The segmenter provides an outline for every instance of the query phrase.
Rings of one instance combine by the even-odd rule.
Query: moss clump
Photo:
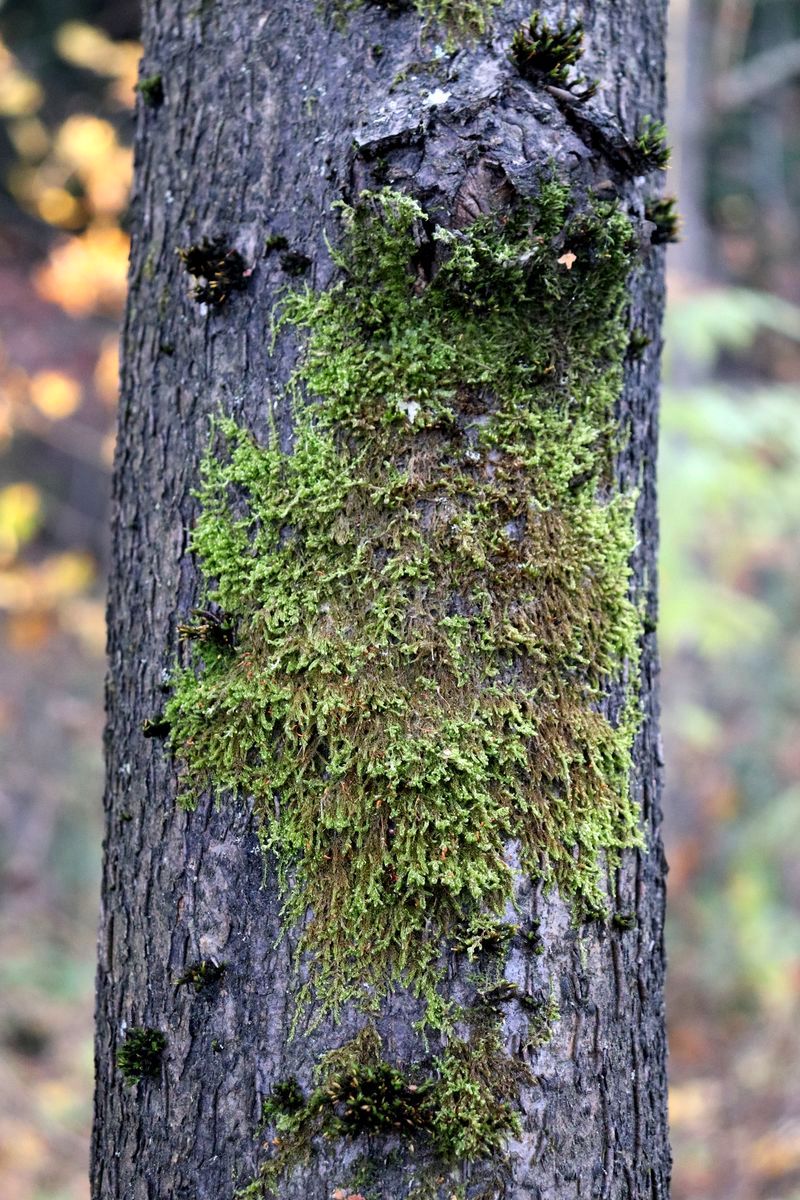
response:
[[[671,151],[667,141],[666,128],[664,124],[650,116],[645,116],[639,123],[634,147],[638,168],[643,172],[648,172],[654,170],[664,170],[669,164]]]
[[[153,74],[139,80],[135,87],[142,97],[143,102],[149,107],[154,109],[160,107],[165,100],[162,76],[159,74]]]
[[[262,1120],[266,1123],[274,1123],[279,1130],[288,1122],[290,1128],[293,1117],[304,1108],[306,1101],[301,1087],[294,1077],[275,1084],[269,1095],[262,1103]]]
[[[289,250],[289,244],[288,240],[284,235],[276,233],[272,233],[265,238],[264,249],[266,256],[277,251]]]
[[[192,609],[194,620],[177,625],[179,638],[184,641],[195,641],[215,646],[219,650],[233,650],[235,646],[235,635],[233,625],[224,612],[215,607]]]
[[[162,1055],[166,1045],[166,1037],[160,1030],[144,1027],[132,1027],[127,1030],[124,1043],[117,1049],[116,1064],[128,1085],[137,1084],[141,1079],[159,1077]]]
[[[531,1052],[539,1049],[551,1040],[554,1025],[560,1020],[561,1015],[555,992],[551,989],[548,999],[538,999],[531,997],[525,997],[524,1007],[531,1011],[528,1026],[526,1048]]]
[[[645,208],[645,218],[655,226],[651,236],[651,242],[656,245],[675,243],[679,241],[680,220],[677,209],[677,200],[673,197],[655,197],[648,201]]]
[[[382,1058],[382,1044],[370,1026],[359,1037],[323,1059],[319,1069],[319,1083],[306,1100],[294,1079],[276,1086],[262,1108],[266,1123],[275,1126],[274,1153],[261,1169],[260,1186],[266,1191],[311,1154],[316,1139],[400,1136],[421,1144],[425,1155],[434,1162],[445,1165],[488,1158],[500,1153],[507,1138],[519,1130],[517,1095],[521,1081],[531,1079],[526,1068],[506,1056],[496,1030],[485,1031],[466,1040],[453,1039],[439,1056],[426,1063],[415,1063],[402,1070]]]
[[[496,920],[478,912],[468,923],[456,931],[449,948],[456,953],[464,953],[470,961],[488,954],[498,955],[505,950],[512,939],[519,931],[519,927],[510,923]]]
[[[311,265],[311,261],[310,257],[300,252],[290,250],[281,256],[281,268],[287,274],[294,277],[298,277],[304,275],[309,269]]]
[[[237,652],[199,641],[190,667],[176,671],[166,711],[187,805],[206,790],[253,796],[264,848],[277,856],[290,924],[307,917],[300,948],[311,955],[322,1010],[371,993],[374,1002],[394,984],[410,986],[436,1004],[437,956],[450,933],[480,913],[498,918],[512,893],[513,871],[504,854],[510,838],[520,844],[523,869],[559,888],[581,913],[603,910],[603,863],[640,840],[627,780],[638,711],[634,698],[612,720],[602,709],[610,680],[628,667],[634,677],[641,620],[628,595],[633,501],[614,492],[615,405],[627,341],[623,315],[634,240],[628,219],[610,204],[575,210],[568,189],[552,181],[514,212],[455,231],[436,226],[411,198],[385,190],[345,210],[340,283],[322,294],[307,289],[289,297],[283,319],[309,335],[300,367],[294,449],[261,446],[230,420],[221,420],[203,465],[194,545],[213,602],[237,624]],[[314,400],[300,403],[300,383]]]
[[[442,26],[453,35],[465,37],[483,34],[487,28],[493,11],[503,0],[334,0],[334,9],[340,13],[354,10],[365,3],[385,9],[391,16],[413,8],[426,24]]]
[[[169,721],[160,716],[157,716],[152,718],[148,718],[143,721],[141,727],[143,736],[148,739],[163,739],[169,736],[171,727]]]
[[[221,980],[226,970],[225,963],[219,963],[213,959],[197,961],[189,965],[175,981],[176,986],[191,986],[197,994]]]
[[[550,84],[572,93],[576,99],[586,100],[596,93],[597,84],[588,84],[584,77],[570,78],[572,69],[583,53],[584,28],[580,21],[568,26],[561,20],[554,29],[542,20],[537,9],[525,24],[514,33],[509,56],[519,72],[525,79],[538,84]]]
[[[211,239],[205,238],[199,243],[178,251],[181,260],[188,273],[199,281],[192,290],[192,297],[198,303],[202,303],[214,308],[221,308],[234,292],[243,290],[250,274],[241,255],[237,250],[228,248],[224,240],[219,238]]]

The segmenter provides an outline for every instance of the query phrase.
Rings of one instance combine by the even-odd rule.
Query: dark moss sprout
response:
[[[554,28],[542,20],[540,13],[537,9],[525,24],[515,32],[509,56],[521,75],[533,83],[553,85],[572,94],[575,99],[587,100],[596,93],[597,85],[588,83],[583,76],[572,77],[572,69],[583,54],[584,28],[581,21],[568,25],[562,20]]]
[[[166,1037],[160,1030],[146,1027],[132,1027],[127,1030],[124,1041],[117,1051],[116,1058],[117,1067],[128,1085],[134,1084],[145,1078],[155,1078],[160,1075],[162,1055],[166,1045]]]

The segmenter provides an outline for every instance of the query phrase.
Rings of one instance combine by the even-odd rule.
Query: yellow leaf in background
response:
[[[37,488],[31,483],[21,482],[7,486],[0,491],[0,562],[8,562],[13,560],[22,544],[31,538],[36,531],[40,522],[42,510],[41,496]]]
[[[706,1129],[718,1119],[721,1100],[721,1088],[718,1081],[701,1078],[688,1080],[680,1085],[671,1084],[669,1091],[669,1110],[670,1122],[674,1127],[699,1128]]]
[[[129,245],[129,239],[119,228],[110,225],[90,228],[83,234],[63,243],[52,252],[47,263],[38,269],[34,276],[34,286],[43,298],[59,306],[72,315],[80,316],[99,311],[118,316],[124,303]]]
[[[9,362],[0,343],[0,449],[12,437],[15,427],[15,410],[28,404],[29,396],[29,385],[27,372],[22,368]]]
[[[33,404],[45,415],[52,420],[61,420],[71,415],[81,403],[81,388],[79,382],[62,372],[49,370],[37,373],[30,379],[30,393]]]
[[[116,432],[110,432],[103,440],[101,451],[101,456],[102,462],[108,466],[109,468],[113,466],[116,448]]]
[[[800,1122],[788,1122],[782,1127],[768,1132],[751,1145],[749,1157],[750,1165],[754,1173],[760,1178],[777,1179],[794,1172],[800,1169]]]
[[[94,371],[94,385],[99,397],[111,409],[116,407],[119,389],[119,353],[118,340],[115,335],[105,339],[102,345]]]
[[[110,90],[111,96],[120,104],[129,108],[134,106],[136,95],[136,85],[138,81],[140,63],[142,51],[141,45],[137,43],[128,42],[117,44],[121,51],[124,47],[125,58],[120,57],[116,79]]]
[[[31,115],[38,110],[44,99],[43,91],[39,84],[20,67],[15,58],[0,40],[0,115],[8,117],[21,117]]]
[[[63,604],[59,614],[62,627],[79,640],[85,651],[98,658],[104,658],[106,646],[106,630],[105,605],[103,601],[82,597],[76,597]]]
[[[70,551],[55,555],[38,564],[17,563],[0,571],[0,608],[15,613],[41,611],[60,606],[87,591],[94,581],[96,573],[95,563],[88,554]]]
[[[55,149],[58,155],[77,169],[91,168],[104,162],[112,148],[117,145],[116,132],[110,122],[87,114],[75,114],[67,119],[61,126],[55,138]]]
[[[91,557],[84,553],[71,551],[55,555],[41,565],[41,580],[44,596],[52,602],[84,592],[93,583],[95,576],[95,564]]]
[[[54,150],[56,157],[80,178],[91,208],[98,214],[116,215],[126,205],[132,177],[132,151],[120,145],[114,127],[107,121],[88,114],[75,114],[63,123],[55,137]]]
[[[36,1129],[24,1121],[10,1117],[0,1119],[0,1169],[10,1171],[22,1168],[29,1170],[40,1167],[46,1161],[47,1149],[45,1142]]]
[[[58,53],[66,61],[104,76],[114,78],[117,82],[113,90],[114,97],[126,105],[132,105],[141,51],[139,43],[128,41],[116,42],[109,38],[105,32],[84,22],[75,20],[66,22],[57,30],[55,44]]]
[[[46,644],[57,628],[54,614],[50,611],[34,609],[29,611],[11,612],[5,626],[5,636],[10,649],[17,652],[25,652],[35,650]]]
[[[58,187],[45,187],[35,197],[35,205],[40,217],[48,223],[66,229],[79,228],[85,222],[86,216],[85,210],[81,202],[64,188]]]
[[[45,156],[50,147],[50,137],[45,127],[38,118],[31,116],[7,122],[6,129],[10,139],[18,155],[22,158],[28,160],[39,160]]]

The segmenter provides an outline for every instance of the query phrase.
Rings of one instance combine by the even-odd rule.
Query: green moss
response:
[[[265,238],[264,249],[266,254],[268,255],[276,251],[283,251],[289,249],[289,243],[287,238],[283,234],[272,233]]]
[[[576,99],[587,100],[596,93],[597,84],[588,84],[584,77],[571,78],[572,69],[583,53],[584,26],[581,20],[568,26],[561,20],[555,28],[550,26],[542,20],[540,13],[537,9],[525,24],[515,32],[510,49],[510,57],[520,74],[531,82],[539,84],[550,84],[572,93]]]
[[[519,931],[519,926],[506,922],[497,920],[477,912],[463,927],[457,929],[450,945],[451,950],[457,953],[464,953],[470,961],[487,954],[498,954],[505,950],[512,939]]]
[[[273,1155],[263,1166],[259,1183],[267,1195],[286,1174],[309,1158],[317,1139],[353,1139],[398,1136],[422,1147],[424,1159],[447,1167],[463,1160],[473,1161],[499,1155],[507,1138],[519,1130],[518,1095],[520,1083],[531,1078],[525,1067],[506,1056],[495,1028],[465,1039],[453,1039],[438,1057],[402,1069],[384,1060],[382,1043],[370,1025],[357,1038],[323,1059],[318,1072],[318,1085],[306,1099],[293,1079],[275,1087],[263,1107],[265,1122],[274,1128]]]
[[[444,1162],[475,1161],[497,1155],[508,1138],[521,1131],[517,1102],[520,1085],[530,1078],[526,1068],[505,1054],[498,1032],[492,1029],[467,1041],[452,1040],[436,1063],[436,1078],[430,1106],[431,1138],[437,1154]]]
[[[162,76],[159,74],[153,74],[139,80],[135,87],[142,97],[143,102],[149,107],[154,109],[160,107],[164,101],[164,93]]]
[[[525,997],[524,1006],[530,1013],[528,1025],[526,1049],[530,1052],[534,1052],[549,1042],[552,1036],[554,1026],[560,1019],[561,1015],[555,992],[551,985],[550,995],[544,1000],[537,1000],[531,997]]]
[[[647,203],[645,209],[645,216],[655,227],[651,235],[651,241],[657,245],[679,242],[680,220],[677,209],[677,200],[673,197],[653,197]]]
[[[626,344],[623,310],[634,242],[628,219],[614,207],[574,208],[568,190],[552,181],[508,218],[483,218],[464,231],[437,227],[412,199],[386,190],[343,212],[342,279],[327,292],[302,291],[288,298],[283,319],[309,336],[297,377],[296,432],[292,453],[260,445],[229,420],[220,420],[202,468],[201,513],[192,540],[214,604],[235,628],[236,650],[197,640],[190,666],[176,672],[166,715],[188,805],[205,790],[253,795],[265,850],[275,852],[286,897],[287,924],[310,916],[301,938],[322,1010],[408,985],[434,1003],[438,958],[445,939],[478,914],[499,918],[511,894],[514,873],[504,850],[510,838],[520,843],[523,869],[557,887],[578,913],[603,911],[603,863],[638,841],[636,812],[628,791],[630,750],[639,714],[634,698],[613,721],[602,711],[609,680],[627,669],[634,678],[640,619],[628,596],[633,500],[614,493],[615,405]]]
[[[281,256],[281,268],[287,274],[294,277],[298,277],[304,275],[309,269],[311,265],[311,259],[306,255],[300,252],[290,250]]]
[[[384,9],[392,15],[413,8],[426,24],[441,26],[455,35],[463,37],[483,34],[487,29],[493,11],[503,0],[333,0],[335,10],[340,13],[351,11],[367,3]]]
[[[637,134],[634,146],[637,158],[637,165],[642,172],[665,169],[669,163],[671,151],[667,142],[666,128],[662,122],[656,120],[650,116],[645,116],[638,125]]]
[[[192,289],[192,296],[195,301],[217,309],[222,307],[233,293],[244,289],[250,274],[240,253],[235,249],[228,248],[223,238],[205,239],[200,242],[177,252],[187,272],[198,281]]]
[[[150,739],[162,739],[167,737],[170,732],[170,725],[169,721],[160,716],[144,719],[141,726],[143,737]]]
[[[176,986],[191,986],[197,995],[221,979],[225,972],[225,963],[219,963],[213,959],[200,960],[190,964],[175,981]]]
[[[166,1045],[166,1037],[160,1030],[144,1027],[132,1027],[127,1030],[124,1042],[117,1050],[116,1064],[128,1085],[134,1084],[145,1078],[156,1078],[160,1075],[162,1053]]]

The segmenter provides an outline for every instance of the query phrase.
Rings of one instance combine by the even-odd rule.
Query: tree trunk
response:
[[[437,26],[426,3],[329,5],[293,0],[145,0],[129,301],[125,328],[110,594],[106,834],[98,988],[93,1198],[225,1200],[239,1189],[306,1200],[362,1195],[368,1200],[420,1197],[666,1197],[668,1189],[662,931],[665,869],[660,845],[655,623],[655,465],[662,254],[644,217],[661,166],[659,137],[646,122],[662,114],[665,0],[611,0],[542,6],[552,34],[586,23],[581,73],[600,85],[586,98],[571,60],[537,58],[527,4],[511,0],[490,8],[485,34],[459,20],[482,5],[442,4],[450,19]],[[548,735],[542,699],[530,701],[538,738],[527,766],[507,765],[508,791],[523,802],[537,763],[572,754],[569,767],[540,769],[541,819],[522,821],[494,776],[485,786],[505,814],[499,827],[517,896],[430,885],[428,924],[362,965],[378,1009],[366,1015],[341,972],[347,946],[331,959],[304,919],[285,918],[273,851],[258,844],[278,822],[251,782],[258,748],[209,780],[193,811],[176,803],[196,745],[218,730],[207,708],[190,738],[194,677],[253,651],[252,614],[208,605],[209,551],[189,540],[201,509],[244,511],[229,478],[199,476],[209,445],[221,464],[232,451],[208,421],[223,412],[275,450],[281,471],[291,470],[297,390],[319,396],[325,369],[341,353],[312,298],[335,286],[364,345],[395,345],[385,328],[369,333],[369,278],[381,303],[380,241],[399,193],[421,206],[401,231],[418,249],[408,260],[408,305],[429,313],[437,329],[469,328],[464,362],[484,330],[498,329],[509,346],[525,333],[505,322],[500,278],[514,278],[522,328],[533,295],[548,338],[536,395],[555,397],[552,370],[594,389],[625,371],[612,406],[617,438],[594,421],[594,440],[563,486],[547,462],[533,467],[538,437],[489,451],[476,439],[501,418],[496,394],[457,362],[431,369],[440,407],[427,416],[424,385],[375,433],[347,389],[328,432],[340,458],[367,446],[364,471],[380,471],[378,445],[407,485],[418,445],[430,449],[436,476],[407,508],[430,544],[463,563],[452,528],[479,530],[480,493],[503,468],[507,496],[547,493],[537,517],[506,516],[504,557],[520,563],[525,532],[557,510],[556,558],[579,536],[570,513],[608,514],[618,495],[636,494],[631,576],[609,573],[606,590],[629,585],[634,603],[585,620],[604,637],[602,688],[584,680],[585,708],[575,708],[574,663],[547,686],[572,707]],[[434,594],[449,596],[448,620],[466,629],[469,683],[451,689],[449,714],[477,687],[511,704],[535,656],[473,646],[476,611],[454,568],[442,583],[435,553],[426,585],[392,582],[429,629]],[[634,673],[641,674],[630,784],[644,839],[618,833],[627,809],[602,771],[623,741],[625,699]],[[390,867],[392,846],[428,844],[425,787],[415,797],[417,832],[380,815],[380,901],[408,902]],[[612,261],[599,247],[615,212],[625,214],[637,247],[625,242],[624,309],[613,299],[616,275],[587,303],[595,276]],[[497,1091],[495,1114],[483,1112],[483,1153],[457,1129],[468,1078]],[[570,834],[569,806],[594,791],[612,815],[587,867],[583,824]],[[283,861],[291,889],[322,907],[334,892],[322,854],[301,888],[303,846]],[[367,1029],[380,1043],[342,1073],[358,1076],[357,1096],[321,1056]],[[435,492],[456,440],[468,446],[447,521],[437,526]],[[301,763],[312,786],[329,786],[333,767],[314,768],[303,746],[274,803],[289,818]],[[627,535],[563,585],[579,609]],[[424,957],[430,937],[446,947],[416,994],[396,947]],[[303,684],[313,705],[328,688],[305,659],[280,677],[285,691]],[[469,1064],[443,1101],[446,1046],[456,1043]],[[476,230],[486,230],[483,292],[457,256],[477,251]],[[595,307],[610,333],[581,355],[578,335]],[[550,618],[541,672],[552,671],[561,617]],[[580,421],[580,397],[563,399],[567,441]],[[285,764],[294,727],[288,717],[272,730]],[[376,705],[352,755],[382,733]],[[401,687],[406,680],[392,635],[382,649]],[[346,999],[338,1023],[314,983]],[[276,534],[275,555],[292,556],[288,522]],[[558,562],[537,567],[536,579],[567,580]],[[559,210],[563,232],[548,228],[544,192]],[[453,1001],[452,1015],[436,1021],[431,994]],[[531,57],[508,49],[524,22]],[[592,721],[605,739],[590,771]],[[314,500],[291,528],[314,529]],[[338,539],[356,555],[369,530]],[[348,226],[339,200],[368,215]],[[499,672],[490,687],[485,655],[496,653]],[[555,810],[566,813],[563,839],[553,838]],[[445,760],[450,753],[443,726],[432,730]],[[353,230],[361,229],[360,267],[353,267]],[[443,844],[441,863],[468,851]],[[395,200],[359,200],[386,187]],[[310,1007],[297,998],[303,981],[311,985]],[[471,580],[500,566],[469,566]],[[619,351],[620,321],[633,336]],[[399,787],[380,784],[399,806]],[[283,1153],[287,1172],[269,1175]],[[510,266],[496,247],[513,246]]]

